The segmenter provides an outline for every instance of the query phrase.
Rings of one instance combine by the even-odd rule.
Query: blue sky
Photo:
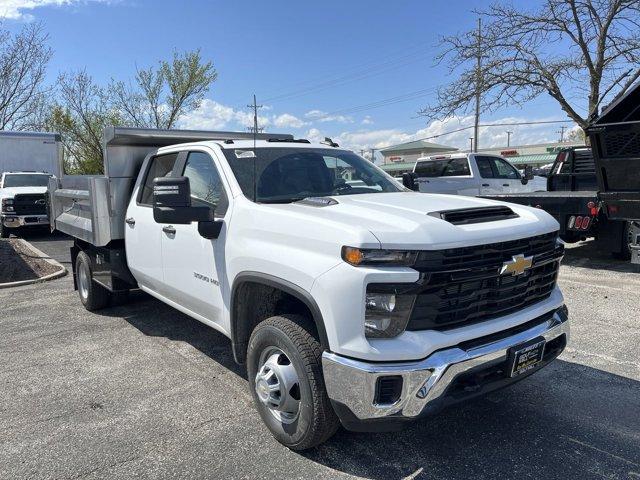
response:
[[[200,48],[204,58],[212,60],[220,73],[201,108],[181,119],[181,126],[188,128],[244,129],[250,119],[246,106],[254,92],[266,108],[261,110],[261,123],[270,131],[285,131],[312,138],[330,136],[355,149],[383,146],[440,133],[470,124],[465,116],[427,125],[415,112],[433,99],[433,89],[448,82],[447,68],[435,64],[438,36],[452,34],[474,27],[476,19],[472,9],[481,7],[487,2],[470,0],[393,1],[327,0],[320,2],[289,1],[121,0],[0,0],[0,15],[6,28],[17,30],[30,21],[41,21],[50,35],[50,42],[55,52],[49,71],[50,82],[54,82],[60,71],[85,69],[100,83],[133,77],[136,66],[144,67],[171,56],[172,52]],[[506,143],[506,130],[514,131],[511,145],[556,140],[559,125],[530,127],[491,127],[482,132],[481,146],[499,146]],[[551,98],[541,98],[521,109],[514,107],[483,117],[484,122],[561,119],[566,118]],[[467,148],[470,132],[463,132],[432,140],[438,143]],[[391,103],[379,108],[370,108],[372,103],[406,95],[410,100]]]

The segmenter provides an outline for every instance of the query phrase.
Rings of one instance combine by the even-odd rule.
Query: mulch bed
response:
[[[40,258],[32,251],[15,239],[4,239],[0,241],[0,283],[12,282],[37,279],[58,271],[57,267]]]

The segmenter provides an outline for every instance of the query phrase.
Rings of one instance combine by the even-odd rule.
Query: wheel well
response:
[[[249,339],[254,328],[262,321],[273,316],[283,314],[299,314],[312,320],[316,330],[310,333],[316,337],[324,348],[328,348],[324,326],[317,307],[311,298],[307,298],[290,285],[261,280],[246,280],[234,286],[231,298],[231,333],[234,357],[237,363],[244,363]]]

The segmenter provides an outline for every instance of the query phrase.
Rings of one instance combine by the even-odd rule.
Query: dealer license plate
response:
[[[516,346],[511,349],[511,355],[510,355],[512,363],[510,376],[515,377],[523,374],[537,367],[543,358],[545,345],[546,341],[543,339],[537,339],[527,344]]]

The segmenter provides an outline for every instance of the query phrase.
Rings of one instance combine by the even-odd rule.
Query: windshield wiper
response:
[[[303,200],[309,197],[305,196],[298,196],[296,197],[276,197],[261,199],[256,200],[258,203],[273,204],[280,204],[291,203]]]

